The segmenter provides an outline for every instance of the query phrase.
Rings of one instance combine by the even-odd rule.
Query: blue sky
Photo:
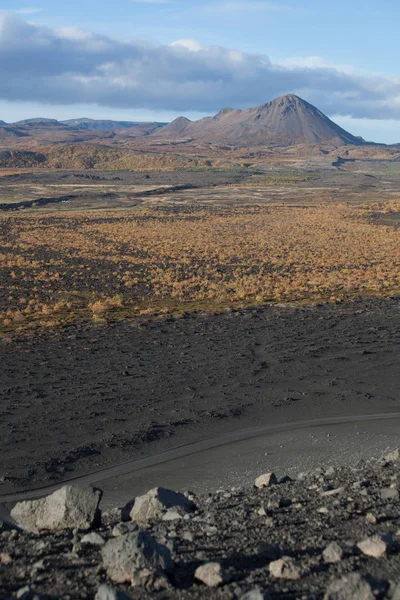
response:
[[[0,74],[3,82],[0,86],[0,118],[9,121],[38,115],[62,118],[85,116],[143,120],[169,120],[181,114],[195,118],[216,112],[225,105],[241,108],[265,102],[282,93],[293,92],[307,99],[355,134],[382,142],[400,142],[400,76],[398,62],[400,46],[398,27],[400,20],[400,3],[390,0],[380,3],[370,0],[337,0],[333,4],[320,0],[293,1],[241,0],[117,0],[106,2],[92,0],[60,2],[52,0],[34,0],[29,4],[0,0]]]

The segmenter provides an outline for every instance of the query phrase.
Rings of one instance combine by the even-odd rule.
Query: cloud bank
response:
[[[18,15],[0,14],[0,98],[9,101],[31,101],[49,104],[92,104],[113,108],[168,110],[181,112],[194,111],[212,113],[224,106],[243,108],[260,104],[285,93],[296,93],[316,105],[326,113],[357,118],[400,120],[400,77],[395,78],[361,75],[351,69],[332,67],[315,57],[310,60],[291,60],[281,64],[274,63],[265,55],[250,54],[218,46],[205,46],[192,40],[185,40],[169,45],[159,45],[133,41],[120,41],[73,27],[57,29],[32,24]]]

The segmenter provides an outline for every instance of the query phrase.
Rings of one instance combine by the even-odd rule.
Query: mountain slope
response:
[[[243,110],[223,109],[217,115],[192,122],[184,118],[180,117],[162,129],[153,133],[151,137],[156,137],[161,140],[173,140],[179,138],[188,138],[217,143],[228,143],[240,146],[256,146],[265,145],[288,146],[299,144],[317,144],[327,142],[331,142],[339,146],[347,144],[360,145],[363,141],[344,130],[332,121],[314,106],[294,95],[290,94],[254,108]]]

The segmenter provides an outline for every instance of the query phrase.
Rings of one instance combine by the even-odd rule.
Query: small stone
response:
[[[12,517],[26,532],[35,533],[46,530],[51,531],[59,531],[76,528],[86,530],[92,527],[98,515],[98,507],[102,494],[100,490],[74,485],[67,485],[48,496],[38,500],[18,502],[11,512]]]
[[[255,486],[259,489],[273,485],[277,484],[277,479],[274,473],[270,472],[259,476],[255,481]]]
[[[335,542],[331,542],[323,551],[323,558],[326,563],[333,563],[340,562],[343,556],[343,551],[341,547]]]
[[[389,544],[386,536],[381,536],[377,535],[366,539],[358,543],[357,546],[361,552],[365,555],[373,557],[378,558],[385,556]]]
[[[400,461],[400,448],[397,448],[392,451],[386,454],[383,458],[385,462],[395,462]]]
[[[112,530],[112,536],[116,537],[137,531],[138,531],[139,527],[138,527],[137,523],[131,522],[121,522],[114,526]]]
[[[166,547],[160,544],[148,533],[143,531],[139,531],[114,538],[110,540],[103,546],[102,551],[103,564],[110,579],[117,583],[132,583],[133,572],[148,569],[151,571],[158,571],[169,570],[172,566],[172,562],[170,552]]]
[[[293,562],[292,558],[283,556],[283,558],[272,562],[269,565],[269,569],[270,573],[273,577],[283,579],[296,580],[300,579],[300,573],[298,569]]]
[[[174,509],[181,514],[193,512],[196,509],[194,503],[186,498],[183,494],[164,488],[155,488],[143,495],[135,498],[134,503],[130,502],[123,510],[124,517],[128,514],[130,519],[134,521],[145,521],[149,519],[155,519],[162,518],[165,513],[170,509]]]
[[[221,564],[217,562],[208,562],[198,567],[195,572],[195,578],[210,587],[216,587],[221,585],[228,580],[227,576]]]
[[[381,490],[380,495],[381,499],[384,500],[399,500],[399,491],[395,488],[385,488]]]
[[[10,555],[8,553],[4,552],[0,553],[0,563],[6,565],[7,565],[12,563],[12,559]]]
[[[45,600],[44,596],[36,592],[29,586],[23,586],[25,587],[19,589],[16,594],[16,598],[19,600]]]
[[[145,587],[154,591],[158,591],[168,588],[169,582],[165,574],[160,571],[156,570],[151,570],[146,568],[144,569],[134,570],[131,579],[131,583],[132,587]]]
[[[170,509],[163,515],[162,520],[165,521],[171,521],[178,520],[183,518],[183,516],[178,510],[174,509]]]
[[[104,539],[99,533],[95,532],[91,532],[83,536],[81,540],[81,544],[85,544],[97,546],[102,546],[106,543]]]
[[[326,507],[321,507],[319,508],[318,508],[317,512],[321,514],[329,514],[329,509]]]
[[[375,597],[370,586],[364,578],[363,579],[359,573],[353,573],[343,577],[332,582],[327,589],[324,596],[324,600],[375,600]]]
[[[323,497],[328,497],[342,494],[345,490],[345,488],[343,487],[339,487],[339,488],[322,491],[320,495]]]
[[[129,600],[129,597],[125,594],[116,590],[116,589],[108,585],[104,584],[100,585],[95,596],[95,600]]]
[[[189,532],[190,531],[185,531],[182,535],[182,539],[184,539],[186,541],[192,542],[194,541],[194,537],[193,533]]]
[[[366,521],[371,524],[376,524],[377,520],[374,514],[372,513],[367,513],[366,516]]]

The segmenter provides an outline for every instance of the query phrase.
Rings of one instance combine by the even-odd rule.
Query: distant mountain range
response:
[[[256,107],[243,110],[224,108],[218,114],[195,121],[191,121],[185,117],[179,117],[170,123],[100,120],[87,118],[71,119],[62,121],[44,118],[27,119],[10,124],[0,121],[0,148],[20,148],[37,147],[43,144],[77,143],[122,144],[151,146],[185,144],[200,145],[209,144],[222,147],[279,149],[293,147],[308,147],[319,146],[321,151],[332,151],[343,146],[372,146],[373,144],[353,135],[336,124],[313,105],[293,94],[288,94]]]
[[[152,136],[160,140],[175,140],[185,138],[217,143],[232,144],[239,146],[291,146],[301,144],[313,145],[330,142],[338,146],[345,145],[360,145],[365,143],[363,139],[354,136],[337,125],[314,106],[294,95],[289,94],[262,105],[245,110],[237,110],[226,108],[213,117],[208,117],[192,122],[184,117],[180,117],[161,129],[153,132]]]
[[[9,123],[0,120],[0,127],[18,127],[55,128],[69,128],[90,131],[107,131],[137,128],[144,131],[148,134],[168,123],[148,122],[135,122],[125,121],[99,120],[87,118],[72,119],[61,121],[55,119],[39,118],[32,118]]]

